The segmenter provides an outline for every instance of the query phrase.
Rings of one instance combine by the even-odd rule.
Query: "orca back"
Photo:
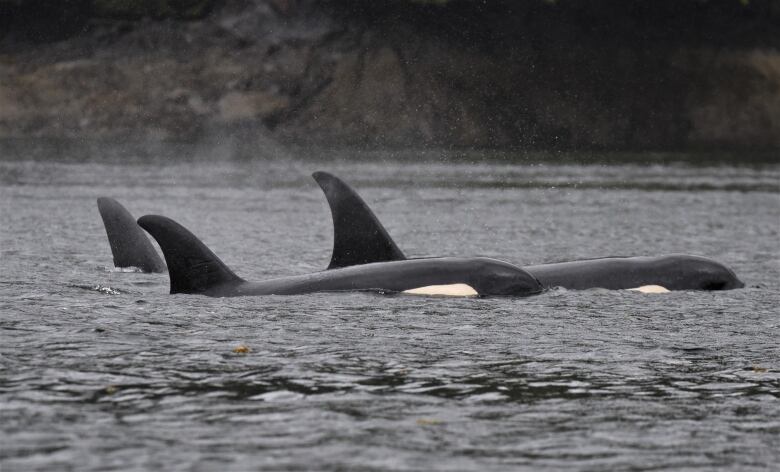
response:
[[[170,293],[202,294],[226,284],[237,284],[245,282],[229,269],[211,250],[194,235],[181,225],[167,217],[155,215],[145,215],[138,220],[138,225],[151,234],[161,247],[167,263],[170,280]]]
[[[336,177],[326,172],[315,172],[312,176],[322,189],[330,206],[334,229],[334,244],[331,261],[327,269],[333,269],[362,264],[406,260],[405,256],[392,239],[374,214],[358,194],[345,183]]]
[[[167,268],[146,235],[137,224],[134,218],[122,205],[112,198],[102,197],[97,200],[100,215],[103,221],[113,256],[114,265],[121,268],[128,267],[137,267],[146,272],[164,272]]]

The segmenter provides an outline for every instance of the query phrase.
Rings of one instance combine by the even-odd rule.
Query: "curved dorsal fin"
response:
[[[402,251],[398,248],[385,229],[367,205],[355,191],[337,177],[325,172],[315,172],[312,176],[322,189],[330,206],[334,228],[334,246],[329,269],[376,262],[396,261],[406,259]]]
[[[169,218],[156,215],[145,215],[138,220],[138,224],[153,236],[160,246],[167,262],[170,280],[170,293],[203,293],[210,289],[226,283],[239,283],[244,281],[235,274],[204,244],[195,236],[181,225]]]
[[[113,256],[115,267],[137,267],[146,272],[164,272],[167,268],[148,238],[137,224],[132,215],[119,203],[115,200],[107,197],[102,197],[97,200],[99,211],[103,221]]]

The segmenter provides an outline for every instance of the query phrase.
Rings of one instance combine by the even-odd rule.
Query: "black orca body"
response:
[[[106,197],[100,197],[97,201],[100,214],[102,218],[112,252],[115,266],[121,268],[136,267],[145,272],[164,272],[166,267],[145,233],[138,225],[134,217],[120,204],[116,200]]]
[[[608,289],[630,289],[654,285],[670,290],[725,290],[745,287],[729,268],[714,260],[697,256],[676,254],[653,257],[611,257],[526,266],[526,270],[538,279],[545,288],[560,287],[571,289],[603,288]],[[349,234],[356,228],[362,239],[358,252],[352,254],[346,261],[352,264],[373,262],[374,248],[395,248],[392,252],[379,250],[383,261],[406,259],[371,210],[352,188],[336,177],[325,172],[318,172],[312,175],[323,190],[330,206],[334,224],[334,247],[346,247]]]
[[[673,254],[653,257],[646,256],[632,257],[611,257],[526,266],[523,268],[531,273],[546,287],[560,287],[577,290],[594,288],[615,289],[631,289],[649,286],[659,286],[669,290],[727,290],[745,287],[731,269],[714,260],[694,255]]]
[[[247,282],[236,275],[195,236],[182,226],[169,218],[153,215],[140,217],[138,224],[155,238],[162,249],[168,266],[172,294],[199,294],[216,297],[226,297],[256,295],[289,295],[319,292],[346,291],[402,292],[422,287],[464,284],[472,287],[477,295],[524,296],[540,293],[543,289],[537,280],[525,271],[511,264],[487,258],[441,258],[369,263],[308,274],[272,279],[260,282]]]

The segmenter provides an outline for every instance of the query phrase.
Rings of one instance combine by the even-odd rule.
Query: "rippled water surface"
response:
[[[1,470],[385,470],[772,470],[780,461],[780,167],[775,163],[702,166],[689,163],[581,165],[508,164],[498,159],[461,163],[431,154],[424,161],[379,152],[357,162],[273,154],[261,160],[210,160],[88,159],[57,155],[31,161],[0,159],[0,415]],[[249,280],[322,270],[329,260],[333,234],[328,207],[309,173],[328,169],[353,185],[376,212],[400,247],[409,255],[485,255],[523,264],[612,255],[691,253],[714,257],[733,268],[748,288],[726,292],[677,292],[651,295],[624,291],[552,291],[524,299],[455,299],[363,294],[325,294],[222,299],[168,294],[168,275],[116,271],[94,199],[103,195],[118,198],[134,215],[167,214],[191,229],[238,274]]]

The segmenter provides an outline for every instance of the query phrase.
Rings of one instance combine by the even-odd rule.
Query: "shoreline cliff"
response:
[[[780,150],[780,9],[773,0],[745,6],[738,2],[663,1],[648,7],[641,2],[431,2],[291,1],[228,1],[202,8],[186,19],[167,12],[152,18],[123,12],[113,15],[75,14],[65,32],[47,31],[45,19],[36,20],[12,0],[2,0],[0,8],[6,8],[6,34],[0,38],[0,138],[135,139],[178,142],[232,138],[253,140],[260,136],[284,142],[325,145],[517,149],[692,150]]]

